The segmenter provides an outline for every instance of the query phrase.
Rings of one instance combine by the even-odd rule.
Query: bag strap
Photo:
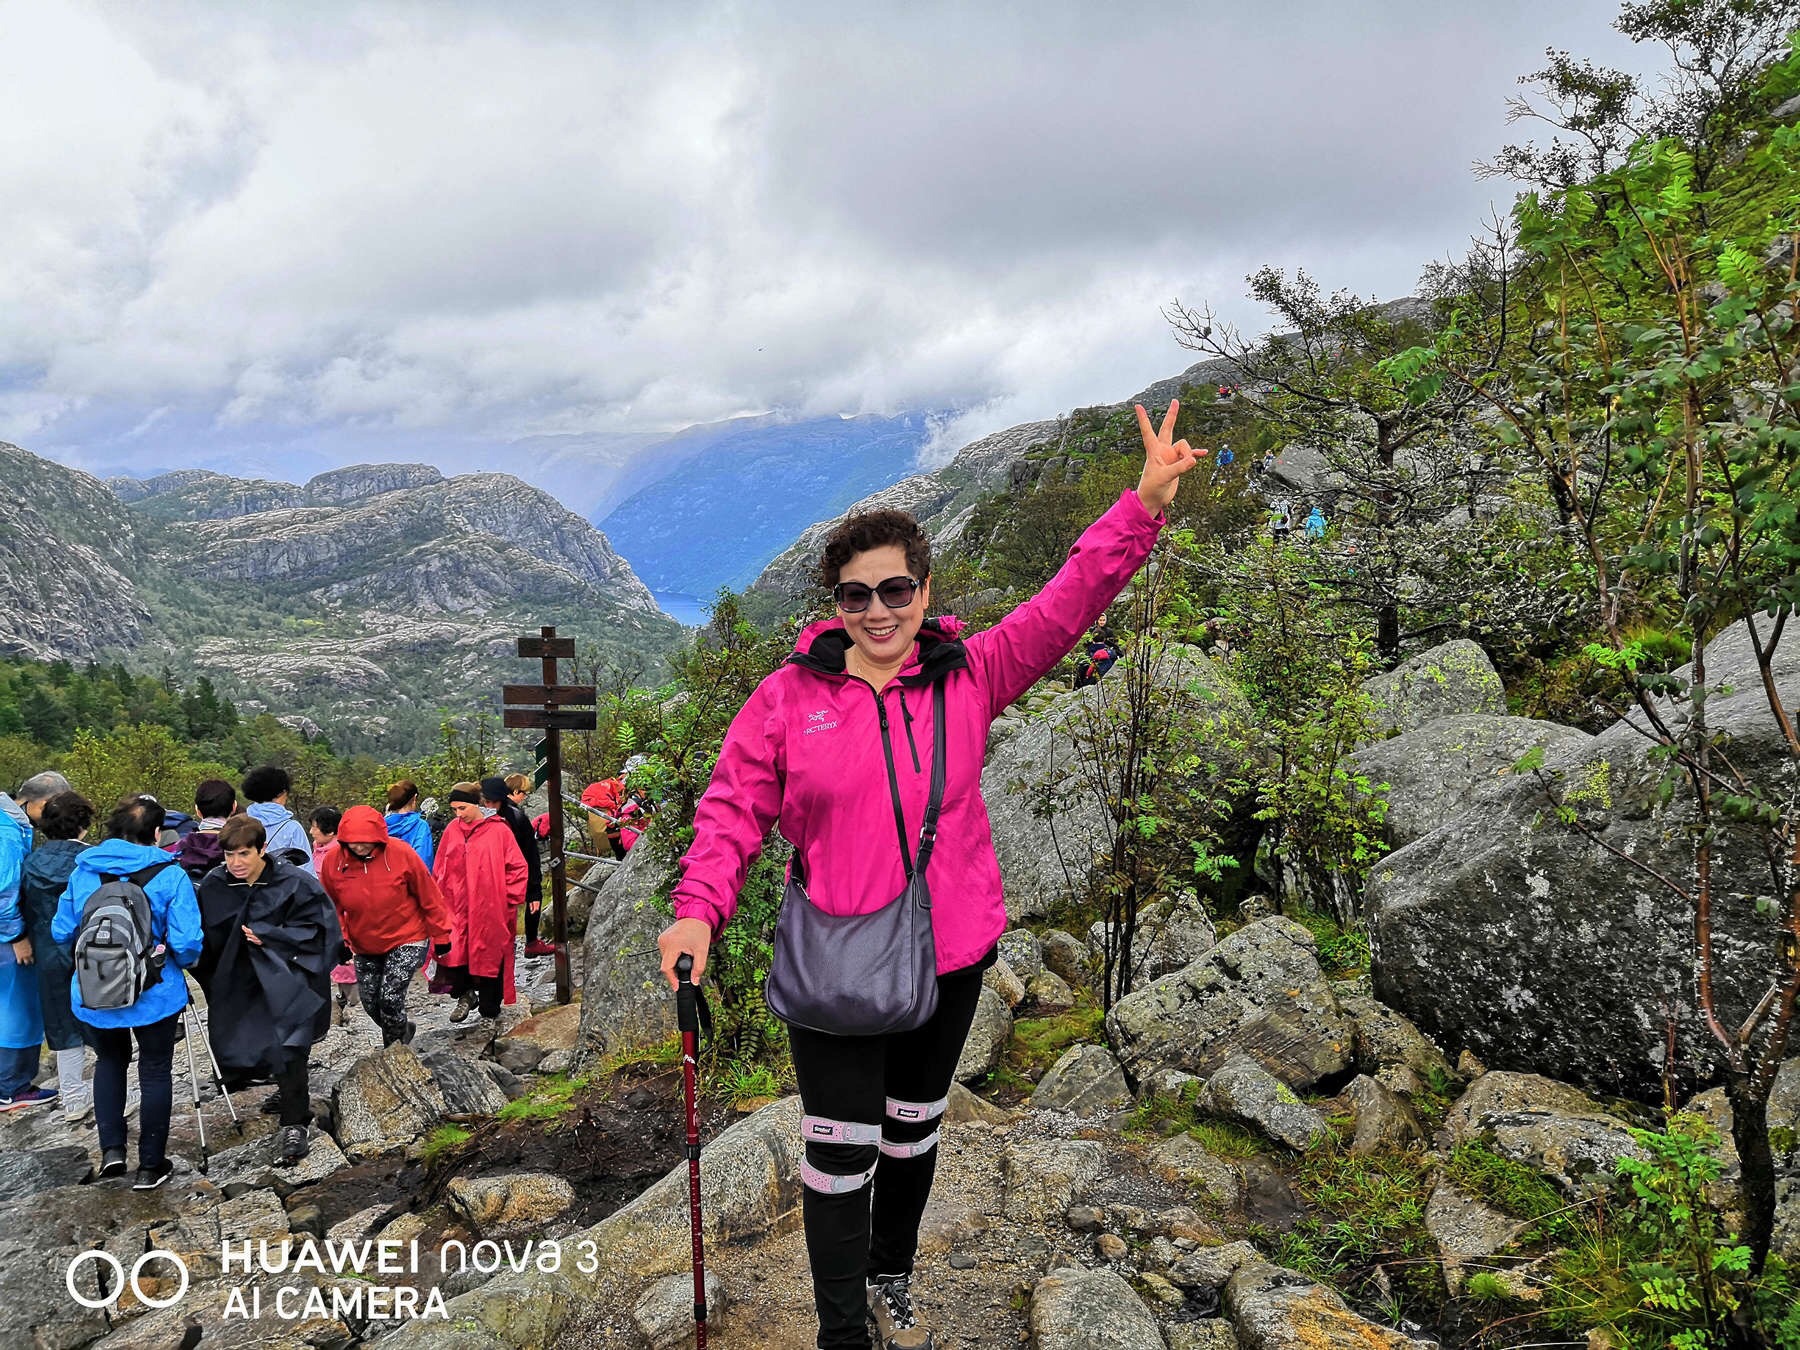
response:
[[[932,777],[929,798],[921,831],[915,866],[918,872],[925,871],[934,849],[941,806],[946,786],[947,732],[945,679],[940,679],[933,685],[934,728]]]

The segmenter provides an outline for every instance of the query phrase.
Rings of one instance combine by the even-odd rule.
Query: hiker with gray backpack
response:
[[[154,796],[138,795],[122,799],[108,818],[105,840],[79,854],[51,928],[54,940],[73,947],[72,1010],[86,1027],[98,1060],[93,1082],[95,1114],[102,1154],[98,1178],[122,1177],[126,1172],[126,1074],[136,1049],[140,1095],[138,1166],[134,1190],[159,1188],[174,1171],[166,1152],[172,1103],[172,1065],[180,1018],[190,999],[183,970],[197,962],[202,950],[200,911],[193,885],[176,860],[156,845],[166,812]]]

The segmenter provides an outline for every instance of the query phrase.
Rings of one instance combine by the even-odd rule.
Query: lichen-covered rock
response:
[[[1045,967],[1073,988],[1085,987],[1091,977],[1088,948],[1065,930],[1051,929],[1040,935],[1039,942]]]
[[[1199,1248],[1180,1259],[1168,1272],[1171,1281],[1184,1288],[1210,1293],[1221,1290],[1237,1270],[1247,1264],[1262,1262],[1263,1257],[1249,1241],[1240,1240],[1227,1244]]]
[[[1026,996],[1026,988],[1024,982],[1002,956],[983,973],[983,985],[999,995],[1009,1009],[1016,1009]]]
[[[1212,921],[1198,898],[1188,892],[1176,899],[1157,900],[1143,906],[1138,915],[1132,943],[1133,987],[1138,987],[1165,974],[1186,967],[1213,947],[1218,939]],[[1088,945],[1092,969],[1103,970],[1107,934],[1106,923],[1097,920],[1088,930]]]
[[[1012,1017],[1003,999],[990,988],[984,987],[979,994],[973,1021],[953,1075],[957,1081],[967,1083],[980,1079],[998,1065],[1005,1046],[1012,1034]]]
[[[1243,1350],[1416,1350],[1411,1341],[1399,1332],[1371,1322],[1354,1313],[1335,1292],[1293,1271],[1259,1261],[1243,1263],[1225,1284],[1224,1304]]]
[[[439,1051],[422,1057],[445,1102],[445,1115],[494,1115],[507,1104],[509,1098],[481,1063],[448,1051]]]
[[[1324,1116],[1298,1099],[1293,1090],[1245,1053],[1235,1053],[1209,1079],[1201,1101],[1212,1113],[1247,1124],[1274,1139],[1302,1152],[1322,1142],[1329,1133]]]
[[[1339,996],[1340,1007],[1356,1022],[1355,1061],[1360,1072],[1373,1076],[1385,1069],[1403,1067],[1415,1074],[1422,1085],[1435,1076],[1447,1081],[1455,1075],[1452,1066],[1443,1052],[1404,1015],[1365,995]]]
[[[1551,763],[1575,755],[1593,739],[1587,733],[1555,723],[1488,713],[1468,713],[1438,718],[1398,736],[1361,748],[1351,758],[1352,766],[1374,783],[1387,783],[1384,831],[1393,847],[1401,847],[1427,835],[1459,813],[1484,790],[1505,777],[1528,751],[1540,746]]]
[[[1044,958],[1039,938],[1029,930],[1014,928],[1002,934],[997,944],[1000,959],[1006,963],[1022,982],[1028,982],[1044,969]]]
[[[611,875],[592,905],[583,944],[583,974],[576,1062],[583,1065],[607,1051],[665,1041],[676,1034],[675,1003],[654,955],[657,937],[668,921],[655,898],[666,880],[664,867],[648,848],[630,850],[623,865]]]
[[[430,1072],[406,1044],[395,1044],[365,1057],[352,1067],[333,1092],[333,1112],[337,1140],[349,1158],[359,1160],[407,1147],[423,1136],[446,1114],[446,1102]]]
[[[1032,978],[1026,986],[1027,998],[1036,1012],[1042,1014],[1056,1013],[1073,1007],[1076,1001],[1076,995],[1069,985],[1056,972],[1045,968]]]
[[[478,1178],[453,1177],[444,1194],[452,1208],[484,1237],[502,1238],[534,1233],[573,1205],[576,1197],[571,1183],[558,1175],[525,1172]]]
[[[1498,1212],[1440,1180],[1429,1198],[1425,1218],[1425,1227],[1439,1247],[1447,1289],[1453,1297],[1458,1293],[1464,1277],[1464,1267],[1472,1263],[1481,1263],[1517,1239],[1528,1225]]]
[[[1250,924],[1224,939],[1193,964],[1144,986],[1116,1003],[1106,1019],[1109,1037],[1129,1075],[1141,1080],[1167,1068],[1209,1077],[1236,1052],[1246,1053],[1292,1088],[1305,1089],[1349,1066],[1355,1024],[1342,1011],[1320,970],[1314,936],[1294,921],[1278,916]]]
[[[1609,1185],[1621,1156],[1643,1157],[1624,1122],[1607,1112],[1601,1103],[1576,1089],[1542,1076],[1495,1071],[1479,1076],[1448,1113],[1445,1123],[1455,1143],[1480,1140],[1501,1155],[1533,1168],[1573,1196]]]
[[[1204,1318],[1195,1321],[1171,1323],[1166,1329],[1168,1350],[1240,1350],[1236,1334],[1227,1318]]]
[[[1417,1115],[1400,1097],[1367,1075],[1358,1075],[1344,1092],[1354,1108],[1355,1124],[1351,1153],[1358,1157],[1399,1149],[1417,1142],[1423,1137],[1423,1129]]]
[[[1040,1350],[1167,1350],[1158,1322],[1127,1282],[1112,1271],[1064,1267],[1039,1280],[1032,1293],[1031,1328],[1034,1345]]]
[[[1412,658],[1391,671],[1365,681],[1362,688],[1375,702],[1374,718],[1378,729],[1405,732],[1415,730],[1438,718],[1466,714],[1505,715],[1506,708],[1503,684],[1483,648],[1468,639],[1455,639]]]
[[[1471,1050],[1491,1067],[1537,1071],[1596,1091],[1651,1102],[1662,1099],[1666,1016],[1674,1014],[1682,1052],[1673,1074],[1683,1094],[1710,1086],[1721,1074],[1715,1042],[1698,1012],[1691,906],[1661,889],[1639,867],[1684,880],[1693,875],[1692,808],[1682,792],[1665,806],[1658,797],[1666,767],[1637,729],[1617,724],[1546,767],[1560,800],[1578,809],[1591,838],[1559,828],[1544,785],[1532,774],[1506,775],[1430,834],[1377,862],[1366,887],[1376,995],[1443,1046]],[[1755,781],[1773,781],[1791,760],[1754,669],[1747,628],[1740,623],[1708,644],[1707,679],[1732,688],[1707,700],[1708,730],[1729,736],[1734,766]],[[1719,1007],[1748,1010],[1756,1006],[1778,969],[1778,925],[1745,902],[1714,905],[1714,988]],[[1767,858],[1752,828],[1725,821],[1713,851],[1713,882],[1717,896],[1756,896],[1768,890]],[[1791,705],[1800,701],[1800,641],[1778,647],[1774,679]]]
[[[689,1275],[669,1275],[653,1283],[640,1297],[634,1307],[633,1316],[636,1327],[649,1350],[671,1350],[694,1342],[696,1318],[693,1281]],[[716,1333],[726,1302],[725,1291],[714,1269],[707,1268],[704,1281],[708,1328]]]
[[[1767,1125],[1776,1173],[1777,1208],[1775,1220],[1774,1248],[1792,1263],[1800,1262],[1800,1057],[1786,1060],[1777,1073],[1767,1105]],[[1733,1219],[1740,1203],[1741,1163],[1733,1137],[1734,1115],[1723,1087],[1706,1090],[1685,1104],[1683,1110],[1703,1117],[1721,1136],[1713,1152],[1720,1162],[1720,1176],[1709,1190],[1712,1200]]]
[[[1015,1221],[1036,1222],[1050,1215],[1061,1214],[1103,1174],[1106,1155],[1099,1144],[1091,1140],[1019,1139],[1008,1141],[1003,1158],[1004,1212]]]
[[[1041,1079],[1031,1097],[1030,1104],[1035,1109],[1068,1111],[1079,1115],[1090,1116],[1116,1109],[1130,1102],[1130,1091],[1119,1063],[1104,1046],[1085,1044],[1072,1046],[1062,1054]]]
[[[1238,1168],[1230,1161],[1214,1155],[1188,1133],[1184,1132],[1172,1136],[1157,1145],[1153,1154],[1154,1166],[1164,1176],[1190,1185],[1219,1209],[1230,1210],[1237,1206],[1242,1196]]]

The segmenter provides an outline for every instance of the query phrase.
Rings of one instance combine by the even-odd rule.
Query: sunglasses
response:
[[[858,582],[841,582],[833,587],[832,594],[839,608],[848,613],[858,613],[868,610],[873,596],[878,596],[889,610],[904,609],[912,603],[921,583],[908,576],[896,576],[883,581],[873,588]]]

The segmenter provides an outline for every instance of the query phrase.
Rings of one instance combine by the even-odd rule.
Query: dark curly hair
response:
[[[818,577],[825,589],[830,590],[838,584],[841,570],[855,554],[890,545],[901,547],[905,552],[909,573],[920,583],[930,576],[930,543],[913,515],[901,510],[883,509],[848,516],[835,527],[826,540],[819,564]]]
[[[58,840],[76,839],[89,827],[94,818],[94,808],[83,796],[71,791],[52,796],[44,804],[37,825],[38,832],[47,839]]]

